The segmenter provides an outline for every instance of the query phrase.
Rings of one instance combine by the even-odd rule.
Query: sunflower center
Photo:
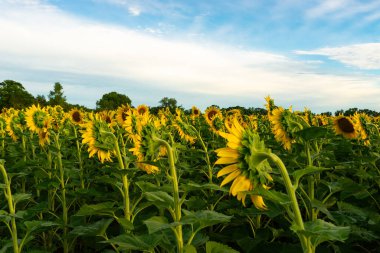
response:
[[[81,114],[77,111],[76,111],[72,114],[72,118],[75,122],[79,123],[77,122],[81,122]]]
[[[340,118],[342,119],[338,119],[337,123],[339,127],[343,132],[348,133],[353,133],[354,131],[354,127],[350,121],[346,118]]]
[[[147,109],[143,107],[138,109],[138,114],[142,115],[145,114],[146,110]]]
[[[210,111],[207,116],[209,120],[212,120],[213,118],[217,113],[216,111]]]

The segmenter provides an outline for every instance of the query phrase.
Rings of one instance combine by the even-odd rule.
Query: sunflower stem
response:
[[[290,179],[289,174],[284,164],[280,158],[276,155],[272,153],[268,154],[270,158],[276,165],[279,169],[282,177],[283,178],[286,189],[291,202],[291,206],[294,214],[293,222],[294,221],[296,225],[298,230],[302,231],[306,228],[304,228],[304,224],[300,210],[298,202],[296,197],[295,188],[292,183]],[[300,240],[302,248],[304,253],[310,253],[314,252],[307,237],[301,233],[299,231],[297,234]]]
[[[315,197],[315,179],[313,175],[311,175],[307,177],[308,182],[308,186],[309,206],[309,219],[313,221],[317,219],[317,215],[316,211],[313,207],[312,202],[314,201]],[[312,166],[313,164],[312,158],[311,157],[310,146],[309,142],[306,142],[305,149],[306,147],[307,160],[308,166]]]
[[[124,205],[124,212],[125,218],[129,221],[131,221],[130,205],[129,190],[129,184],[127,175],[124,170],[126,169],[123,160],[122,153],[121,155],[119,144],[117,139],[115,136],[115,148],[116,154],[119,164],[119,169],[123,171],[122,176],[123,189]]]
[[[61,146],[59,142],[59,134],[55,134],[55,142],[57,151],[57,157],[59,173],[59,178],[61,189],[62,214],[63,226],[63,251],[64,253],[68,253],[69,251],[69,246],[67,237],[68,231],[68,210],[66,200],[66,196],[65,179],[64,170],[62,160]]]
[[[77,153],[79,166],[79,175],[80,179],[81,189],[83,189],[85,188],[84,177],[83,165],[81,153],[81,149],[78,137],[77,130],[75,125],[73,125],[74,134],[76,142]]]
[[[13,247],[13,252],[16,253],[20,253],[18,242],[17,233],[17,228],[15,216],[15,205],[11,190],[11,187],[9,179],[7,173],[3,164],[0,164],[0,170],[3,176],[5,185],[4,193],[7,200],[8,201],[9,213],[11,216],[11,232]]]
[[[162,145],[167,149],[171,179],[173,183],[173,187],[174,209],[174,222],[180,222],[181,218],[181,204],[180,200],[179,193],[178,179],[176,170],[173,150],[169,143],[164,140],[161,139],[154,136],[153,135],[153,140],[156,141]],[[183,252],[183,244],[182,225],[177,225],[175,228],[175,233],[177,240],[178,252],[181,253]]]

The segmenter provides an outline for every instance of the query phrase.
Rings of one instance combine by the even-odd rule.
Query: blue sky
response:
[[[380,1],[338,0],[235,0],[182,1],[164,0],[0,0],[0,39],[0,80],[12,79],[20,82],[34,95],[41,94],[46,96],[56,82],[61,82],[69,102],[81,104],[94,108],[96,102],[104,93],[115,91],[129,95],[134,106],[145,103],[154,107],[162,97],[173,97],[186,108],[196,105],[203,109],[214,103],[224,107],[239,105],[247,107],[263,107],[265,95],[271,95],[278,105],[302,110],[305,106],[316,112],[331,111],[353,107],[380,110]]]

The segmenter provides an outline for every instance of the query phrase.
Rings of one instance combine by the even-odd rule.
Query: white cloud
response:
[[[344,64],[362,69],[376,70],[380,70],[380,43],[367,43],[363,44],[358,44],[339,47],[328,47],[314,50],[306,51],[296,51],[297,54],[308,55],[319,55],[326,56],[331,59],[338,61]]]
[[[135,6],[132,6],[128,8],[128,12],[133,16],[139,16],[141,13],[141,9],[139,7]]]
[[[286,105],[293,104],[297,107],[307,106],[317,110],[324,110],[362,105],[371,109],[379,109],[380,93],[380,78],[370,78],[352,75],[346,76],[323,75],[314,73],[305,64],[275,53],[243,50],[213,43],[189,42],[160,37],[159,38],[117,26],[112,26],[76,18],[48,5],[40,8],[0,3],[0,7],[3,11],[0,17],[0,66],[18,66],[31,72],[42,73],[39,71],[63,72],[89,76],[123,79],[142,84],[157,86],[162,90],[180,93],[203,98],[179,102],[185,105],[199,102],[212,104],[213,99],[235,101],[233,105],[252,106],[251,101],[258,101],[259,106],[264,104],[264,96],[271,94],[277,102]],[[152,96],[148,86],[142,96]],[[128,88],[128,84],[115,83],[111,85]],[[94,96],[94,92],[83,92],[83,96]],[[93,100],[98,100],[103,88]],[[75,81],[68,86],[74,87]],[[161,98],[167,94],[159,94]],[[5,75],[2,79],[9,79]],[[247,104],[240,104],[243,100]]]

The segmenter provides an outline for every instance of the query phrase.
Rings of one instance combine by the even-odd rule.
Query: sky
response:
[[[306,107],[317,113],[355,107],[380,111],[380,0],[372,0],[194,0],[0,0],[0,80],[14,80],[20,82],[33,95],[47,95],[57,81],[61,83],[68,102],[93,108],[103,94],[114,91],[127,95],[135,106],[142,104],[157,106],[163,97],[175,98],[185,109],[195,105],[203,110],[211,105],[254,107],[264,107],[266,95],[270,95],[277,105],[302,110]]]

